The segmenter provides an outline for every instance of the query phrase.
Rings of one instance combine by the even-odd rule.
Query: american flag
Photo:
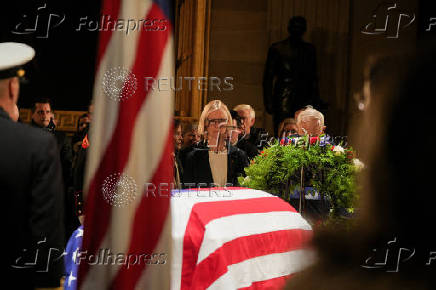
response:
[[[169,90],[154,90],[144,83],[146,78],[170,78],[174,76],[173,29],[170,1],[164,0],[103,0],[101,14],[104,21],[100,30],[95,83],[93,97],[94,110],[93,121],[90,131],[90,142],[84,190],[85,196],[85,212],[84,231],[82,251],[89,255],[97,255],[101,249],[109,249],[113,253],[128,255],[158,253],[168,253],[170,246],[170,228],[171,222],[169,210],[170,198],[163,196],[147,196],[143,194],[147,183],[157,184],[172,183],[173,169],[171,155],[173,148],[172,118],[173,114],[173,92]],[[95,265],[89,262],[81,261],[78,275],[78,289],[169,289],[169,266],[153,267],[145,263],[131,265],[121,264]],[[125,30],[130,24],[130,32]]]
[[[79,257],[81,249],[83,234],[83,226],[81,226],[74,231],[68,242],[65,250],[66,254],[64,258],[65,267],[65,271],[66,275],[64,285],[64,290],[73,290],[77,289],[78,255]]]
[[[311,227],[303,217],[288,203],[277,197],[262,191],[244,188],[222,188],[220,189],[207,189],[175,191],[171,200],[172,230],[172,289],[281,289],[292,275],[311,265],[314,261],[314,253],[310,246],[312,231]]]

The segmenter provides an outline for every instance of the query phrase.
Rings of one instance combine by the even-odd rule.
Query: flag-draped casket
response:
[[[174,191],[171,201],[172,229],[172,258],[171,263],[172,289],[242,289],[246,288],[265,289],[279,289],[292,275],[313,263],[313,252],[308,248],[312,233],[311,227],[295,209],[278,197],[262,191],[244,188],[222,188],[220,189],[201,189]]]

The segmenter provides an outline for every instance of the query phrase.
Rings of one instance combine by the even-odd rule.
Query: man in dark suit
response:
[[[80,224],[74,209],[74,198],[72,174],[72,149],[71,142],[64,132],[58,131],[56,130],[56,126],[54,122],[54,115],[51,100],[47,98],[38,98],[33,102],[32,111],[32,126],[48,131],[55,136],[57,142],[57,146],[60,158],[62,171],[65,199],[65,207],[67,211],[65,215],[66,238],[67,240]]]
[[[242,132],[242,135],[236,146],[246,152],[249,159],[252,159],[259,154],[267,142],[268,134],[263,128],[254,128],[255,120],[255,111],[250,105],[246,104],[240,104],[235,106],[233,110],[236,111],[243,125],[244,132]]]
[[[5,247],[3,262],[5,269],[2,283],[14,289],[54,288],[60,286],[60,279],[63,274],[64,229],[63,220],[63,190],[60,161],[55,138],[50,133],[17,122],[18,114],[17,104],[19,88],[19,79],[24,73],[20,66],[31,60],[34,55],[34,50],[25,44],[15,43],[0,43],[0,130],[1,134],[0,151],[0,195],[3,199],[2,219]]]
[[[72,148],[71,143],[64,132],[57,131],[56,126],[53,119],[54,118],[51,100],[47,98],[39,98],[34,101],[32,108],[32,126],[38,127],[46,130],[53,134],[56,138],[59,151],[62,168],[62,173],[64,180],[65,186],[71,186],[72,166]]]

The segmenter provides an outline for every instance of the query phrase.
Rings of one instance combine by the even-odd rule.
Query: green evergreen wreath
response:
[[[288,145],[282,145],[276,142],[268,147],[252,160],[250,166],[245,169],[246,177],[239,177],[240,186],[267,191],[288,201],[291,192],[310,186],[316,191],[330,200],[332,216],[337,215],[341,208],[352,212],[358,200],[356,188],[356,174],[365,166],[355,157],[355,153],[352,148],[344,148],[340,146],[335,146],[323,141],[323,137],[306,137],[292,138]]]

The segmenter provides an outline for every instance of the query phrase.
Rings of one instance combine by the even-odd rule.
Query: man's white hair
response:
[[[312,119],[317,119],[319,123],[319,126],[324,126],[324,115],[320,112],[312,108],[308,108],[299,113],[297,119],[297,124],[299,124],[302,122],[308,121]]]
[[[249,110],[250,114],[250,118],[253,119],[255,118],[255,112],[254,110],[250,105],[246,104],[242,104],[235,106],[233,109],[234,111]]]

